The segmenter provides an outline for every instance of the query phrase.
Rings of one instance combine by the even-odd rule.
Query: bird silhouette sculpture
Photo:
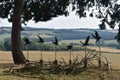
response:
[[[25,42],[25,46],[31,43],[28,38],[24,37],[23,39]]]
[[[40,54],[41,52],[40,57],[40,64],[43,65],[42,54],[42,47],[41,45],[40,47],[40,51],[41,49]],[[42,43],[40,44],[43,45],[41,44],[45,42],[44,41],[38,34],[37,36],[39,39],[40,40],[36,42]]]
[[[90,37],[91,36],[88,36],[85,41],[85,42],[84,44],[81,40],[80,43],[85,47],[85,51],[84,64],[84,68],[87,68],[87,62],[88,64],[87,55],[87,45],[90,45],[88,44]]]
[[[57,51],[56,51],[58,43],[57,37],[55,37],[55,41],[53,41],[53,44],[55,44],[55,62],[54,60],[53,64],[57,65],[58,63],[57,59],[56,61],[57,57]]]
[[[81,46],[86,46],[90,44],[88,44],[90,37],[91,36],[88,36],[85,41],[85,42],[84,44],[81,40],[80,43],[83,45]]]
[[[95,40],[96,38],[96,44],[101,38],[97,31],[95,31],[95,36],[94,34],[90,34],[92,35]]]
[[[95,31],[95,35],[91,34],[92,35],[95,40],[96,38],[96,45],[98,41],[99,43],[99,49],[98,62],[99,68],[101,68],[101,63],[102,65],[101,58],[101,54],[100,50],[101,52],[100,46],[101,48],[100,44],[100,40],[101,38],[97,31]]]
[[[71,50],[73,46],[71,45],[66,46],[67,48],[67,50]]]
[[[53,41],[53,44],[58,45],[58,41],[56,36],[55,39],[55,41]]]
[[[38,35],[37,36],[39,39],[39,41],[37,42],[44,43],[44,40]]]
[[[26,46],[31,43],[28,38],[24,37],[23,40],[26,42],[24,46]],[[27,56],[27,62],[29,62],[29,47],[28,45]]]

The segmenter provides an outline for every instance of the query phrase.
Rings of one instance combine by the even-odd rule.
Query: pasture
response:
[[[118,72],[113,71],[111,74],[107,75],[107,73],[103,71],[93,70],[88,70],[83,72],[78,75],[74,75],[74,76],[70,74],[70,75],[61,74],[53,75],[52,74],[44,75],[45,74],[38,75],[42,78],[36,78],[26,77],[22,77],[20,76],[7,73],[2,72],[7,69],[8,69],[8,66],[13,65],[13,62],[11,52],[7,51],[0,51],[0,80],[82,80],[80,79],[85,80],[118,80],[120,79],[119,75],[120,77],[120,71],[119,73],[120,67],[120,53],[119,55],[120,50],[111,48],[101,48],[102,52],[103,52],[102,55],[107,57],[112,68],[116,70]],[[67,62],[69,62],[69,52],[67,51],[58,51],[57,54],[57,60],[62,61],[63,61],[63,59]],[[54,59],[54,51],[43,51],[43,60],[46,61],[54,61],[55,57]],[[40,51],[29,51],[29,60],[32,61],[39,61],[40,59]],[[76,59],[74,58],[79,57],[81,60],[84,56],[84,51],[72,51],[72,59]],[[27,51],[23,51],[23,52],[25,56],[26,58],[27,56]],[[114,77],[110,77],[112,76],[114,75]],[[106,77],[101,77],[104,76]],[[106,79],[101,79],[104,78]],[[90,46],[89,48],[91,48]],[[94,48],[93,46],[92,48]],[[103,60],[105,60],[104,58]],[[109,77],[111,78],[108,78]]]

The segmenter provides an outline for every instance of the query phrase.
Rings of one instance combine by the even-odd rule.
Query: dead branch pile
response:
[[[110,70],[110,66],[109,62],[106,57],[103,56],[99,57],[99,53],[98,52],[88,51],[85,57],[81,58],[80,58],[78,54],[73,60],[72,58],[71,62],[67,62],[63,59],[65,58],[61,58],[61,61],[57,61],[57,65],[55,61],[43,61],[42,65],[41,62],[30,62],[21,67],[19,66],[15,66],[9,67],[11,68],[7,71],[10,72],[17,74],[20,73],[25,73],[38,74],[42,72],[45,72],[55,74],[63,73],[66,74],[74,74],[82,72],[80,71],[86,69],[92,69],[90,68],[95,69],[93,68],[97,69],[96,68],[103,70],[108,70],[106,71]],[[99,66],[99,60],[101,60],[101,66]]]

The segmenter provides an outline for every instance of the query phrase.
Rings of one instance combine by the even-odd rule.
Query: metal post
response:
[[[71,48],[70,51],[70,58],[69,63],[71,66],[72,61],[71,60]]]
[[[55,44],[55,61],[57,58],[57,51],[56,50],[57,46]]]
[[[99,40],[99,58],[101,55],[101,51],[100,46],[101,48],[100,42]]]
[[[42,46],[40,46],[40,60],[42,60]],[[42,45],[42,44],[41,43],[41,45]]]
[[[85,45],[85,60],[87,55],[86,50],[87,50]]]
[[[70,50],[70,61],[71,59],[71,48]]]
[[[27,60],[29,60],[29,44],[28,46],[27,49],[28,47],[27,52]]]
[[[99,64],[99,68],[101,68],[101,51],[100,46],[101,48],[100,42],[99,40],[99,62],[98,62]]]
[[[86,52],[87,49],[85,45],[85,57],[84,64],[84,68],[87,68],[87,50]]]
[[[28,44],[27,51],[27,62],[29,62],[29,46]]]
[[[55,45],[55,61],[53,62],[55,66],[56,65],[58,64],[57,59],[57,52],[56,48],[57,50],[57,45]]]

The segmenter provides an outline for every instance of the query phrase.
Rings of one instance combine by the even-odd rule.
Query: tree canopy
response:
[[[82,17],[86,17],[87,13],[86,11],[90,11],[90,13],[91,11],[90,16],[93,17],[95,13],[95,16],[98,18],[107,18],[107,16],[111,17],[111,21],[110,24],[114,24],[115,21],[119,22],[118,21],[120,20],[119,17],[119,13],[120,13],[119,9],[120,5],[118,4],[117,3],[118,0],[24,0],[24,3],[22,11],[22,16],[21,14],[22,21],[23,23],[28,21],[30,20],[34,20],[35,22],[51,20],[54,17],[58,17],[59,15],[63,15],[67,16],[69,15],[69,11],[68,7],[70,7],[73,9],[70,11],[76,11],[76,13],[80,18]],[[1,11],[0,16],[2,18],[8,18],[8,21],[11,22],[12,22],[13,13],[14,1],[16,0],[0,0],[0,13]],[[114,28],[113,25],[110,25],[111,28]],[[104,29],[105,28],[101,26],[101,28],[102,28]],[[89,10],[92,9],[92,11]]]

